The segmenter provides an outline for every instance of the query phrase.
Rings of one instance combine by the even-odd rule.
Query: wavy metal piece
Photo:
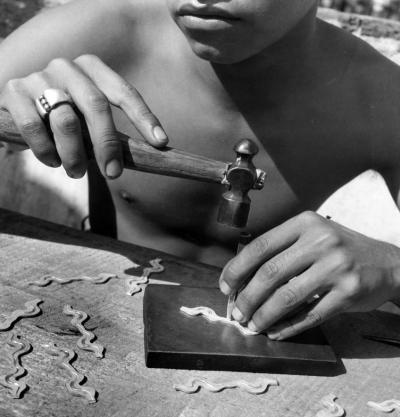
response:
[[[48,275],[46,275],[38,279],[37,281],[29,282],[28,285],[43,287],[48,285],[53,282],[58,283],[62,285],[67,284],[72,282],[83,281],[89,282],[95,284],[101,284],[105,283],[114,278],[118,278],[117,274],[105,273],[101,273],[96,277],[91,277],[85,276],[64,278]]]
[[[392,399],[379,403],[370,401],[366,403],[372,409],[386,413],[390,413],[394,411],[395,410],[400,410],[400,400]]]
[[[247,327],[242,326],[238,321],[232,320],[225,317],[217,315],[214,310],[208,307],[202,306],[191,308],[183,306],[180,309],[182,312],[191,316],[196,316],[200,315],[204,317],[208,320],[212,322],[219,322],[233,326],[237,328],[243,335],[248,336],[252,336],[257,335],[260,333],[249,330]]]
[[[237,388],[244,391],[254,395],[262,394],[268,390],[269,386],[279,386],[278,380],[269,378],[264,378],[259,380],[254,383],[250,383],[246,381],[242,380],[237,380],[220,383],[211,382],[201,378],[194,377],[189,380],[187,384],[174,384],[173,386],[175,390],[190,394],[198,391],[201,387],[209,391],[214,392],[219,392],[226,389],[232,389]]]
[[[65,305],[63,309],[63,313],[69,316],[72,316],[71,324],[77,328],[82,335],[82,337],[78,339],[77,346],[81,349],[87,351],[93,352],[96,357],[100,359],[104,357],[104,352],[105,348],[101,345],[92,342],[97,338],[93,333],[89,331],[84,327],[83,323],[88,320],[89,316],[85,312],[73,309],[71,305]]]
[[[149,276],[154,273],[159,273],[165,270],[164,266],[161,265],[162,260],[160,257],[149,261],[151,266],[144,269],[141,276],[134,276],[127,280],[127,290],[126,294],[131,296],[142,291],[141,284],[147,284],[149,281]]]
[[[10,329],[15,323],[17,321],[21,318],[26,318],[33,317],[40,314],[42,311],[38,305],[44,301],[40,299],[35,299],[25,303],[25,310],[17,310],[13,312],[7,317],[2,321],[0,321],[0,331],[5,331]]]
[[[31,350],[32,346],[26,339],[21,336],[16,334],[15,332],[11,332],[7,340],[7,344],[14,349],[12,352],[12,359],[13,367],[11,371],[4,376],[0,376],[0,384],[7,389],[11,397],[15,399],[20,399],[28,387],[26,383],[22,381],[18,381],[27,371],[23,366],[21,361],[21,357],[26,354]]]
[[[337,396],[333,394],[329,394],[321,399],[321,403],[324,407],[325,408],[319,411],[318,411],[315,417],[341,417],[345,415],[345,411],[343,407],[342,407],[337,403],[335,401],[337,398]]]
[[[72,379],[66,383],[67,390],[71,395],[83,398],[89,403],[94,403],[97,401],[97,397],[98,393],[93,387],[82,386],[86,378],[85,376],[81,374],[72,366],[72,362],[76,359],[77,355],[76,355],[75,351],[65,348],[59,348],[56,344],[52,343],[47,346],[47,352],[51,355],[57,357],[57,362],[60,367],[68,371],[71,375]]]

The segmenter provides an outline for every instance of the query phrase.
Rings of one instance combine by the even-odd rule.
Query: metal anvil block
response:
[[[280,373],[315,375],[336,375],[343,372],[343,365],[339,362],[320,329],[313,329],[286,341],[272,341],[264,334],[253,336],[245,336],[236,328],[228,324],[211,322],[201,316],[191,317],[180,311],[181,306],[191,307],[206,306],[212,308],[219,315],[225,316],[227,299],[218,289],[160,285],[148,285],[145,292],[144,301],[145,349],[146,366],[154,368],[190,369]]]

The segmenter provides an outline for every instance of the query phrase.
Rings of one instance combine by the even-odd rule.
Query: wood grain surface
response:
[[[367,401],[382,401],[400,396],[400,349],[361,339],[364,332],[391,336],[400,334],[400,318],[395,314],[384,312],[344,315],[325,325],[325,331],[336,352],[343,360],[347,373],[336,377],[315,377],[291,375],[266,375],[279,379],[280,387],[271,387],[264,395],[253,395],[237,390],[228,390],[214,394],[203,390],[190,395],[175,391],[172,385],[185,383],[192,375],[218,382],[236,379],[252,381],[261,374],[161,369],[145,368],[143,340],[142,293],[131,297],[126,295],[125,280],[132,275],[140,275],[141,269],[133,269],[134,262],[147,267],[150,259],[162,257],[166,272],[154,275],[153,283],[173,283],[199,286],[216,287],[219,272],[216,268],[192,263],[147,249],[90,234],[80,232],[0,209],[0,317],[22,307],[26,301],[36,298],[43,299],[43,314],[35,318],[23,319],[15,324],[14,329],[17,333],[24,335],[33,346],[32,352],[21,359],[28,372],[25,380],[30,388],[22,400],[9,399],[6,390],[0,387],[0,416],[47,417],[101,416],[114,417],[142,416],[219,417],[252,416],[284,417],[314,416],[321,407],[319,401],[327,394],[336,394],[349,417],[372,417],[378,414],[366,406]],[[79,398],[70,396],[64,388],[68,377],[65,371],[56,366],[54,358],[46,353],[45,345],[53,341],[60,346],[75,349],[78,336],[68,317],[61,312],[66,303],[89,314],[86,327],[97,335],[98,342],[106,347],[105,359],[99,360],[91,353],[78,350],[78,358],[73,365],[88,377],[87,383],[99,392],[98,403],[88,406]],[[26,285],[46,274],[61,276],[96,275],[102,272],[118,273],[119,277],[101,285],[79,282],[63,285],[53,283],[43,288]],[[0,375],[4,375],[10,367],[9,348],[5,342],[9,332],[2,332],[0,336]]]

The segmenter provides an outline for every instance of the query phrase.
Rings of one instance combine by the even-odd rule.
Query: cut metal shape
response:
[[[32,349],[32,345],[23,337],[13,332],[11,332],[7,340],[7,344],[14,349],[12,352],[12,361],[13,367],[11,371],[4,376],[0,376],[0,384],[8,390],[10,396],[15,399],[20,399],[28,387],[26,383],[22,381],[17,381],[26,374],[26,369],[22,366],[21,357],[26,354]]]
[[[159,273],[163,272],[165,268],[161,264],[162,260],[160,257],[149,261],[151,266],[144,269],[141,276],[135,276],[127,280],[127,290],[126,294],[131,296],[142,291],[141,284],[147,284],[149,281],[149,276],[154,273]]]
[[[336,402],[337,396],[333,394],[329,394],[321,399],[321,401],[320,401],[324,408],[323,409],[318,411],[315,417],[342,417],[345,415],[345,411],[343,407]]]
[[[0,331],[5,331],[10,329],[15,323],[17,321],[22,318],[26,318],[33,317],[39,315],[42,311],[38,305],[44,301],[40,299],[35,299],[25,303],[25,309],[21,310],[17,310],[11,313],[9,316],[2,320],[0,319]]]
[[[400,400],[392,399],[391,400],[387,400],[383,402],[379,403],[371,401],[370,401],[366,404],[371,408],[377,411],[380,411],[386,413],[390,413],[396,410],[400,410]]]
[[[308,330],[301,335],[282,341],[273,341],[263,333],[249,337],[245,336],[232,325],[219,322],[210,322],[201,318],[188,316],[180,311],[181,306],[209,305],[220,316],[224,316],[226,309],[226,298],[217,288],[198,288],[148,284],[144,297],[145,357],[147,366],[158,368],[216,370],[302,374],[311,375],[336,375],[344,371],[319,328]]]
[[[268,390],[269,386],[278,386],[279,384],[276,379],[268,378],[264,378],[253,383],[248,382],[243,380],[237,380],[220,383],[211,382],[206,380],[207,379],[193,377],[189,380],[187,384],[176,384],[173,386],[175,390],[190,394],[198,391],[201,387],[205,389],[214,393],[222,391],[226,389],[233,389],[237,388],[244,391],[254,395],[258,395],[264,393]]]
[[[72,362],[76,359],[77,355],[74,351],[66,348],[59,348],[56,344],[52,343],[47,346],[47,352],[51,355],[57,357],[57,364],[62,368],[68,371],[71,376],[71,380],[66,383],[67,390],[71,395],[83,398],[85,400],[90,404],[96,402],[98,393],[93,387],[82,386],[86,378],[85,376],[81,374],[72,366]]]
[[[104,357],[104,352],[105,348],[101,345],[92,342],[97,338],[93,333],[89,331],[84,327],[83,323],[88,320],[89,316],[85,312],[73,309],[71,305],[65,305],[63,309],[63,313],[69,316],[72,316],[71,324],[77,328],[82,335],[82,337],[78,339],[77,346],[81,349],[87,351],[93,352],[96,357],[100,359]]]
[[[182,312],[191,316],[196,316],[200,315],[204,317],[208,320],[212,322],[221,322],[236,327],[240,332],[246,336],[253,336],[259,334],[258,332],[252,331],[247,328],[243,326],[238,322],[234,320],[231,320],[225,317],[219,316],[215,313],[215,311],[210,308],[202,306],[190,308],[183,306],[180,309]]]
[[[58,277],[50,275],[46,275],[33,282],[29,282],[28,285],[35,286],[44,287],[48,285],[53,282],[55,282],[62,285],[67,284],[72,282],[83,281],[89,282],[95,284],[101,284],[105,283],[114,278],[118,278],[117,274],[107,273],[101,273],[96,277],[83,276],[73,277]]]

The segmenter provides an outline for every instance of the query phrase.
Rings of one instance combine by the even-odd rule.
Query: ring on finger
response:
[[[47,89],[43,92],[41,96],[36,99],[35,102],[36,108],[40,116],[45,120],[49,117],[51,111],[63,104],[73,105],[73,101],[70,95],[63,90],[50,88],[52,89]]]

